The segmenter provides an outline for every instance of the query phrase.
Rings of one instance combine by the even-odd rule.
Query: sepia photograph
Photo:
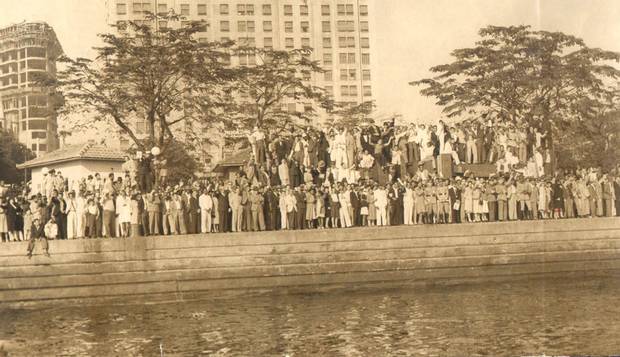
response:
[[[77,356],[258,356],[291,357],[320,356],[509,356],[519,357],[620,356],[620,0],[0,0],[0,357]]]

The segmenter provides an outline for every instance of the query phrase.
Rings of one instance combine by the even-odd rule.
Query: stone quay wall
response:
[[[374,284],[428,284],[509,279],[553,274],[558,276],[608,274],[620,274],[620,219],[614,218],[583,219],[469,224],[355,228],[342,229],[128,238],[50,241],[51,258],[45,257],[38,246],[32,259],[25,257],[27,242],[0,244],[0,304],[15,304],[66,299],[130,298],[137,297],[143,301],[153,299],[190,299],[205,293],[222,294],[226,293],[315,291],[339,287],[357,288]]]

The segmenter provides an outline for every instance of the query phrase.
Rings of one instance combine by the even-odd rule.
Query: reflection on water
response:
[[[267,296],[147,305],[65,306],[26,309],[0,309],[0,343],[13,356],[160,356],[160,347],[166,356],[403,356],[415,354],[423,356],[506,355],[611,354],[620,352],[620,305],[617,298],[620,294],[620,279],[602,279],[575,280],[538,280],[527,282],[422,288],[406,288],[384,291],[277,296]]]

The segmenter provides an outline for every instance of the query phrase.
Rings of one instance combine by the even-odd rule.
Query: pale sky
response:
[[[371,44],[374,48],[373,71],[373,91],[380,115],[401,114],[406,121],[431,121],[441,116],[441,108],[435,105],[433,99],[420,96],[419,89],[409,86],[408,82],[429,76],[429,67],[450,61],[450,53],[453,49],[472,46],[477,39],[477,30],[487,25],[499,25],[504,26],[526,24],[538,29],[563,32],[581,37],[587,45],[620,52],[620,0],[371,0],[373,4],[374,19],[371,23]],[[97,33],[106,31],[106,13],[105,0],[0,0],[0,27],[22,21],[46,21],[54,28],[66,54],[72,57],[92,57],[93,53],[91,47],[97,43]]]

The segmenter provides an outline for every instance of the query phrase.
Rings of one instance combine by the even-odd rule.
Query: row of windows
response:
[[[355,48],[355,37],[339,37],[338,40],[339,44],[339,48]],[[332,37],[323,37],[322,48],[332,48]],[[370,43],[369,38],[364,37],[360,39],[360,48],[370,48]]]
[[[358,86],[354,85],[341,85],[340,88],[340,93],[342,97],[358,97]],[[372,87],[366,85],[362,87],[362,95],[365,97],[372,97]],[[325,89],[330,96],[334,96],[334,90],[333,86],[326,86]]]
[[[131,3],[132,7],[131,10],[133,14],[141,14],[153,11],[150,2],[140,1],[135,1]],[[242,16],[247,15],[251,16],[255,14],[255,8],[254,4],[236,4],[236,10],[237,14]],[[337,4],[337,14],[340,16],[354,16],[354,4]],[[117,3],[116,11],[118,15],[126,15],[128,11],[127,3]],[[180,6],[180,15],[190,16],[190,4],[183,2]],[[219,4],[219,11],[220,15],[230,15],[230,8],[229,4]],[[207,15],[207,4],[197,4],[197,15]],[[272,8],[271,4],[264,4],[262,7],[262,15],[267,16],[272,15]],[[159,3],[157,6],[157,13],[166,13],[170,10],[166,3]],[[300,16],[309,16],[309,9],[307,5],[299,5],[299,12]],[[285,16],[293,16],[293,5],[284,5],[283,9]],[[359,5],[359,16],[368,16],[368,5]],[[329,5],[321,5],[321,14],[328,17],[331,13]]]
[[[47,120],[30,120],[26,121],[22,121],[21,124],[22,131],[31,130],[38,130],[47,131],[48,127],[48,123]],[[35,138],[34,135],[33,138]]]
[[[255,21],[237,21],[237,27],[239,32],[254,32],[256,28]],[[355,21],[338,21],[337,26],[338,32],[355,32]],[[284,33],[294,33],[294,23],[291,21],[284,21]],[[226,20],[222,20],[220,23],[220,32],[230,32],[230,22]],[[310,24],[307,20],[300,23],[300,31],[307,34],[310,30]],[[263,21],[263,32],[269,32],[273,31],[273,25],[272,21]],[[322,29],[325,34],[331,32],[331,23],[325,20],[322,24]],[[369,32],[368,22],[362,21],[360,23],[360,32]]]

